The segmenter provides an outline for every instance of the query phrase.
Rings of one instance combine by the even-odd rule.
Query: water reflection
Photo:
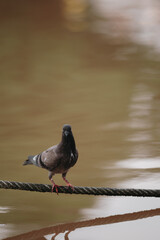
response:
[[[156,51],[160,51],[160,44],[158,40],[160,36],[159,25],[160,17],[159,19],[160,13],[160,4],[157,0],[145,1],[140,2],[137,0],[133,2],[132,0],[124,0],[120,1],[112,0],[114,1],[106,0],[100,0],[98,1],[92,1],[93,7],[93,11],[97,19],[94,20],[93,31],[103,34],[112,39],[118,39],[118,43],[121,39],[124,43],[127,39],[131,41],[136,42],[140,44],[145,44],[153,47]]]
[[[103,165],[101,169],[103,169],[104,175],[106,179],[106,186],[109,178],[113,181],[113,178],[117,180],[116,185],[119,187],[144,188],[148,188],[159,189],[159,183],[160,159],[154,151],[153,142],[157,140],[154,135],[154,131],[155,127],[154,122],[156,123],[158,119],[154,118],[152,113],[155,108],[154,99],[154,92],[144,83],[138,83],[134,85],[128,106],[128,116],[125,121],[121,121],[108,123],[101,128],[108,134],[111,132],[125,132],[124,138],[124,143],[126,147],[128,155],[127,158],[122,158],[117,161],[113,161],[107,162],[106,166]],[[124,199],[114,199],[112,200],[100,198],[96,198],[94,205],[90,208],[82,210],[82,213],[84,217],[91,216],[89,217],[104,215],[104,208],[109,212],[111,208],[113,212],[117,206],[120,206],[121,211],[123,207],[130,209],[135,210],[139,208],[139,204],[144,206],[152,206],[153,202],[149,200],[130,200],[130,203]],[[158,208],[159,204],[156,199],[154,205],[155,203]]]
[[[129,108],[129,119],[131,127],[136,129],[136,131],[129,136],[127,140],[133,142],[133,145],[131,146],[130,155],[131,158],[145,158],[146,162],[148,162],[147,158],[148,158],[153,155],[152,154],[152,150],[153,151],[150,145],[151,140],[153,142],[154,137],[153,136],[153,131],[150,131],[155,127],[153,126],[154,122],[152,118],[152,114],[154,105],[153,103],[154,99],[154,95],[150,90],[145,84],[137,84],[134,89]],[[145,168],[145,163],[144,166]]]
[[[63,14],[65,21],[66,19],[65,25],[67,29],[73,32],[79,32],[84,31],[87,29],[88,25],[87,17],[88,11],[87,11],[89,6],[88,1],[84,0],[63,0]]]
[[[97,1],[93,0],[92,1],[82,0],[63,0],[63,15],[66,20],[66,26],[70,31],[75,32],[84,31],[88,29],[93,32],[104,35],[107,38],[114,40],[119,43],[120,42],[126,42],[130,41],[145,45],[152,46],[155,52],[158,51],[160,52],[160,45],[159,41],[160,33],[159,29],[160,13],[160,4],[157,0],[145,1],[140,2],[137,0],[133,2],[132,0],[123,0],[119,1],[101,0]],[[122,51],[116,57],[122,60],[126,60],[127,55],[133,54],[136,49],[132,47],[127,50]]]
[[[22,240],[29,239],[41,239],[54,240],[57,236],[61,236],[61,240],[64,237],[65,240],[67,239],[71,239],[73,238],[69,238],[69,234],[77,229],[81,228],[105,225],[125,222],[138,220],[156,216],[160,216],[160,208],[156,208],[158,209],[154,209],[136,212],[123,214],[105,217],[101,218],[97,218],[89,220],[64,224],[59,225],[45,228],[16,236],[14,237],[6,238],[3,240],[19,240],[24,239]],[[62,236],[61,233],[65,233]]]
[[[158,158],[132,158],[125,160],[117,162],[116,166],[120,168],[135,169],[152,169],[150,170],[154,169],[157,169],[158,172],[160,168],[160,158],[156,157]]]
[[[4,213],[8,213],[10,211],[11,207],[3,206],[4,207],[0,206],[0,214]]]

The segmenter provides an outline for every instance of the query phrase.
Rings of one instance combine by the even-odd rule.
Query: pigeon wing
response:
[[[41,162],[43,167],[51,171],[57,167],[58,166],[59,158],[58,154],[56,152],[57,145],[56,145],[54,146],[53,146],[49,148],[43,152],[42,151],[41,158]]]

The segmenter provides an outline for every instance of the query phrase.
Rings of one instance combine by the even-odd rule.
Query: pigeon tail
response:
[[[24,161],[23,165],[32,165],[33,163],[33,157],[35,156],[29,156],[27,160]]]
[[[34,164],[28,159],[24,161],[23,166],[25,165]]]

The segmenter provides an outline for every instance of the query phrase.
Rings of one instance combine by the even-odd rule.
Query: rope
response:
[[[151,217],[158,216],[160,215],[160,208],[157,209],[154,209],[141,211],[137,212],[122,214],[109,216],[107,217],[97,218],[89,220],[67,223],[49,227],[43,228],[38,230],[34,230],[30,232],[18,235],[18,236],[7,238],[3,240],[23,240],[28,239],[26,240],[44,239],[44,236],[52,234],[56,234],[51,238],[54,239],[58,234],[66,232],[65,237],[68,237],[68,234],[73,231],[80,228],[98,226],[112,224],[125,222],[138,220]]]
[[[94,187],[74,187],[74,190],[66,186],[59,186],[58,189],[58,193],[73,194],[78,194],[97,195],[117,196],[127,196],[146,197],[160,197],[160,190],[158,189],[152,190],[154,189],[126,189],[110,188],[98,187],[100,188]],[[44,184],[25,183],[21,182],[13,182],[0,180],[0,188],[5,189],[24,190],[28,191],[45,192],[51,192],[52,188],[52,185]],[[55,188],[54,191],[52,192],[55,192]]]

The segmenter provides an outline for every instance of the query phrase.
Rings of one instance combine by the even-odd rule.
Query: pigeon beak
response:
[[[69,135],[69,131],[65,130],[67,131],[64,131],[65,136],[67,137]]]

